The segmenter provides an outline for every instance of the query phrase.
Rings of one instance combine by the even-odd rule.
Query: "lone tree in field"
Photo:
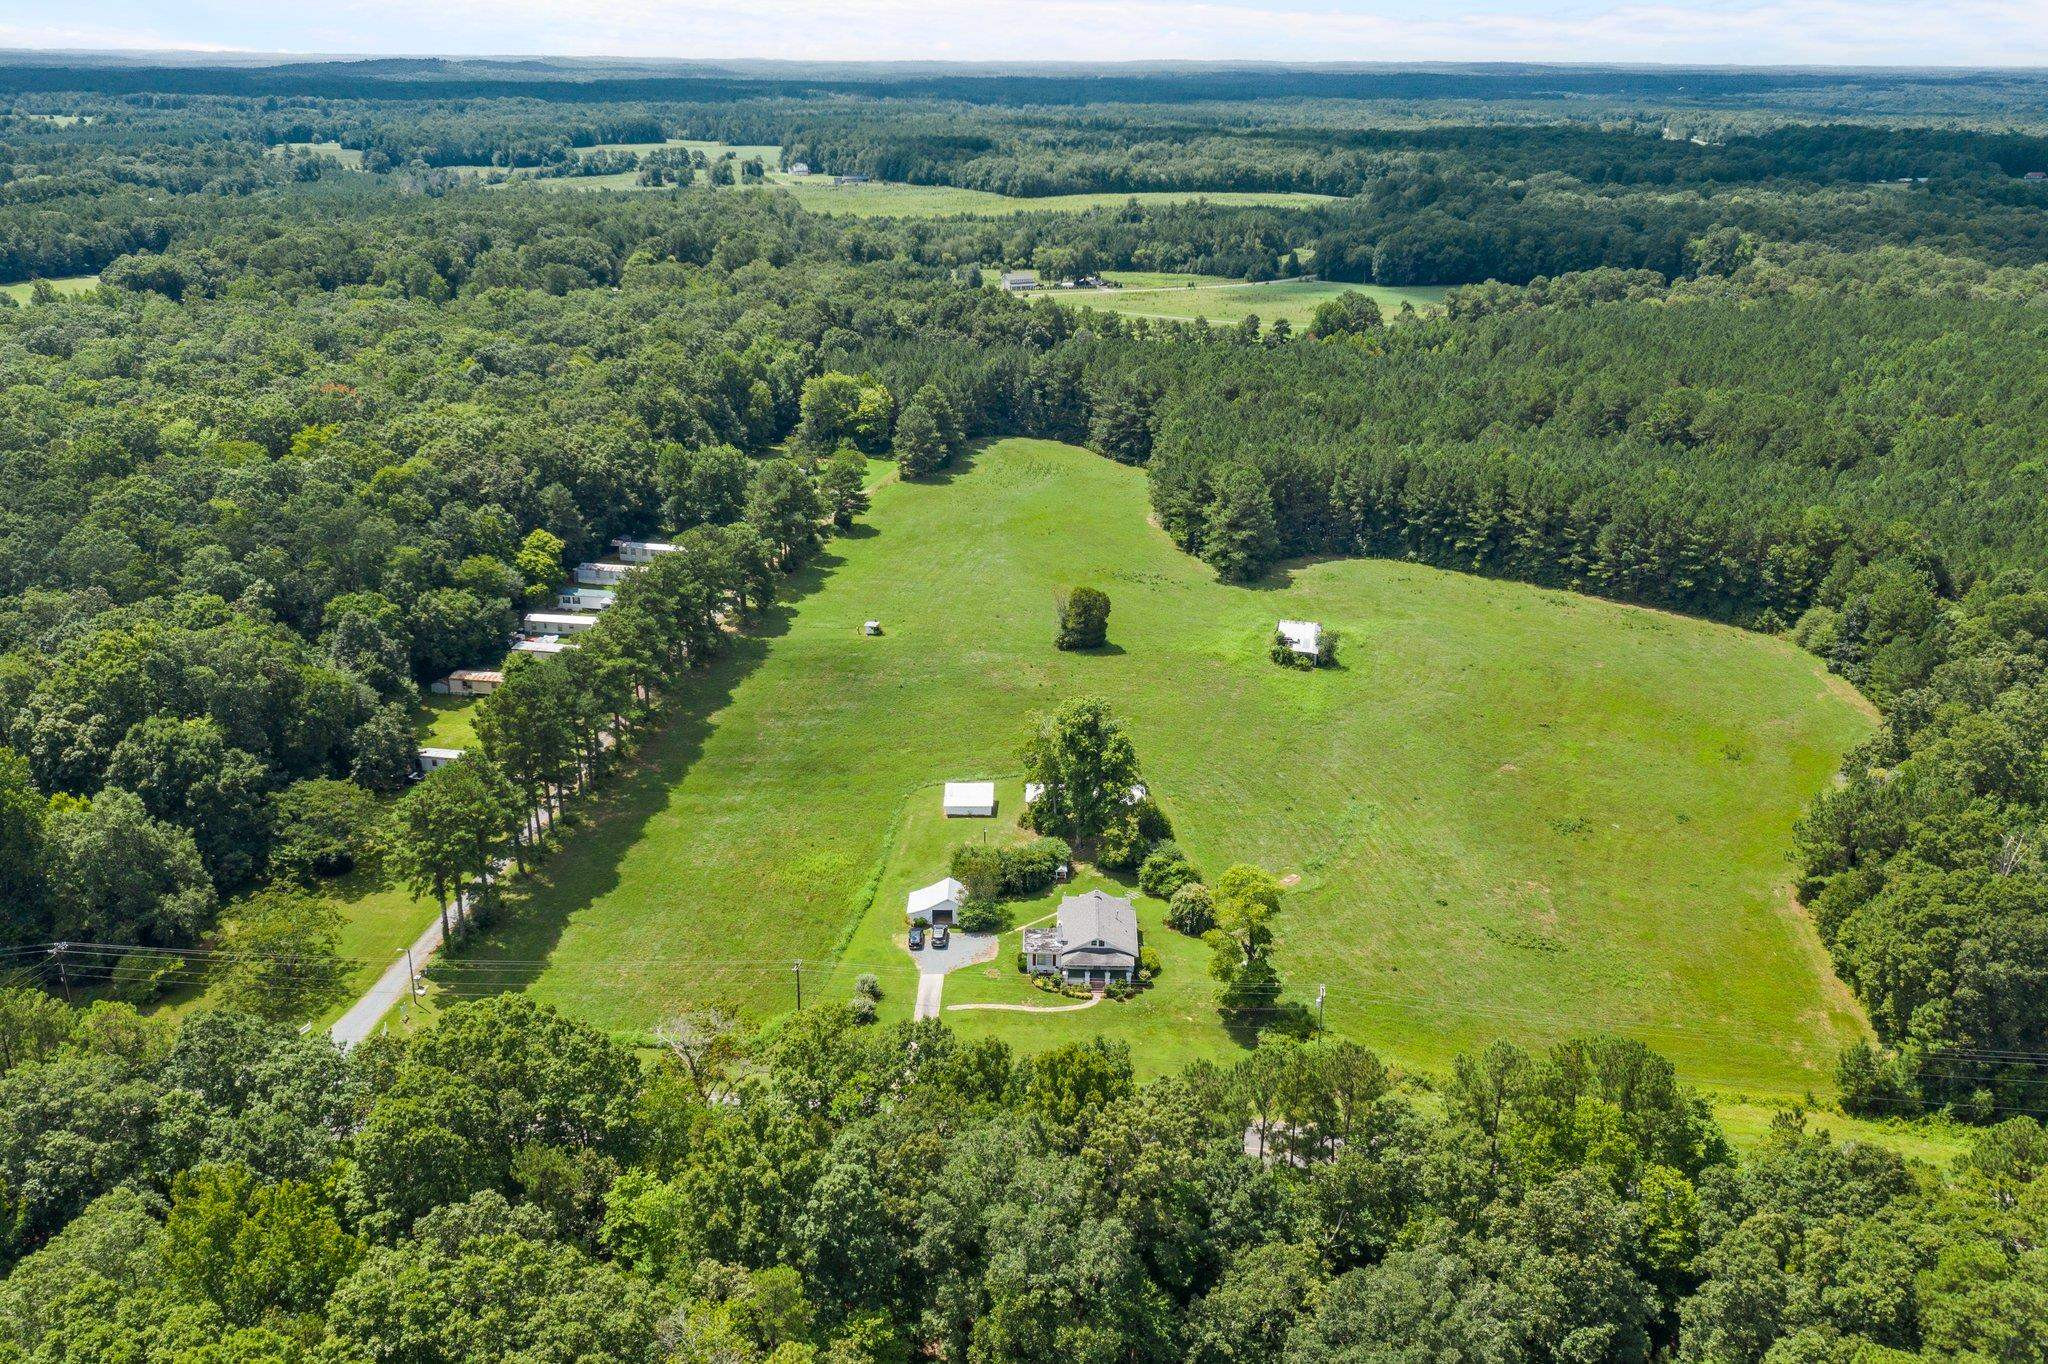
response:
[[[1059,599],[1059,618],[1056,646],[1062,650],[1083,650],[1103,647],[1107,641],[1107,622],[1111,607],[1107,594],[1093,587],[1079,586],[1062,593]]]
[[[1203,936],[1212,951],[1210,974],[1225,986],[1218,1003],[1226,1014],[1245,1015],[1274,1007],[1280,995],[1280,981],[1269,959],[1273,919],[1280,911],[1281,887],[1273,875],[1251,864],[1235,864],[1223,872],[1212,889],[1214,927]]]
[[[1132,788],[1140,781],[1135,747],[1103,699],[1079,698],[1068,702],[1044,719],[1023,750],[1027,781],[1044,787],[1031,811],[1032,823],[1040,833],[1058,833],[1074,843],[1097,836],[1128,812]]]

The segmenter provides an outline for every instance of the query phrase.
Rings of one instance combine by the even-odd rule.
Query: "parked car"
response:
[[[933,931],[933,945],[935,949],[943,949],[948,946],[950,938],[950,929],[944,925],[937,925]]]
[[[925,943],[925,929],[920,925],[913,925],[909,931],[909,946],[912,951],[922,950]]]

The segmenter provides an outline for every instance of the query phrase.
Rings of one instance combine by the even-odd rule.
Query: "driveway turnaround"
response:
[[[920,973],[914,1019],[937,1018],[941,1010],[944,978],[948,972],[989,960],[996,954],[999,940],[996,935],[966,933],[954,930],[947,947],[942,949],[929,946],[919,952],[911,953]]]

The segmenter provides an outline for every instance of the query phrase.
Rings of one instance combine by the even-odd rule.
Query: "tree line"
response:
[[[1120,1043],[1072,1042],[1026,1058],[931,1023],[873,1023],[873,1000],[829,1000],[754,1035],[715,1011],[672,1019],[652,1060],[550,1010],[507,995],[449,1005],[430,1026],[338,1053],[326,1040],[231,1012],[152,1020],[113,1003],[76,1012],[40,993],[0,990],[0,1357],[31,1362],[89,1357],[402,1358],[891,1364],[936,1354],[963,1360],[1389,1361],[1446,1357],[1491,1361],[2025,1358],[2038,1339],[2038,1309],[2014,1287],[2039,1278],[2048,1136],[2024,1116],[1982,1131],[1945,1175],[1810,1129],[1792,1108],[1742,1160],[1665,1060],[1632,1041],[1580,1038],[1534,1053],[1497,1043],[1428,1086],[1353,1043],[1270,1041],[1228,1067],[1205,1062],[1142,1084]]]

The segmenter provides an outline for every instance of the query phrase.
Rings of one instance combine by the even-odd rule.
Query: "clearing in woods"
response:
[[[885,1016],[908,1015],[917,985],[911,957],[896,946],[906,890],[942,876],[953,843],[1016,836],[1018,748],[1033,715],[1077,694],[1106,696],[1124,719],[1182,845],[1210,875],[1239,859],[1291,876],[1276,958],[1293,1000],[1328,985],[1327,1024],[1405,1063],[1431,1068],[1503,1034],[1533,1044],[1604,1028],[1654,1044],[1696,1082],[1763,1096],[1830,1090],[1836,1049],[1862,1026],[1831,988],[1802,917],[1780,911],[1792,819],[1872,722],[1828,685],[1815,659],[1774,638],[1599,600],[1381,560],[1296,563],[1253,587],[1224,586],[1148,522],[1144,474],[1067,445],[1017,438],[994,443],[931,483],[884,483],[865,526],[830,545],[734,654],[688,681],[683,710],[503,922],[436,974],[455,996],[515,987],[613,1030],[640,1030],[689,1002],[725,1002],[760,1016],[791,1006],[794,959],[804,959],[806,1003],[845,997],[860,970],[882,977]],[[1238,1047],[1218,1022],[1202,946],[1162,928],[1157,903],[1140,901],[1140,919],[1167,966],[1157,986],[1137,1000],[1058,1015],[948,1010],[953,1027],[1034,1047],[1097,1033],[1128,1038],[1145,1074]],[[1111,594],[1110,648],[1085,655],[1053,650],[1053,592],[1083,581]],[[1274,621],[1311,618],[1342,632],[1341,668],[1312,674],[1276,667],[1266,656]],[[1017,982],[1006,942],[996,961],[949,978],[946,1000],[1061,1003]],[[994,820],[939,819],[935,783],[996,778],[1004,805]]]
[[[1109,278],[1125,282],[1125,288],[1100,290],[1056,289],[1044,291],[1058,302],[1115,312],[1126,316],[1234,324],[1253,314],[1268,326],[1284,318],[1296,331],[1307,326],[1320,303],[1346,293],[1361,293],[1373,299],[1390,321],[1398,315],[1405,303],[1424,314],[1441,312],[1446,286],[1383,286],[1308,279],[1245,283],[1227,281],[1208,276],[1145,275],[1128,278],[1118,272],[1108,272]]]

